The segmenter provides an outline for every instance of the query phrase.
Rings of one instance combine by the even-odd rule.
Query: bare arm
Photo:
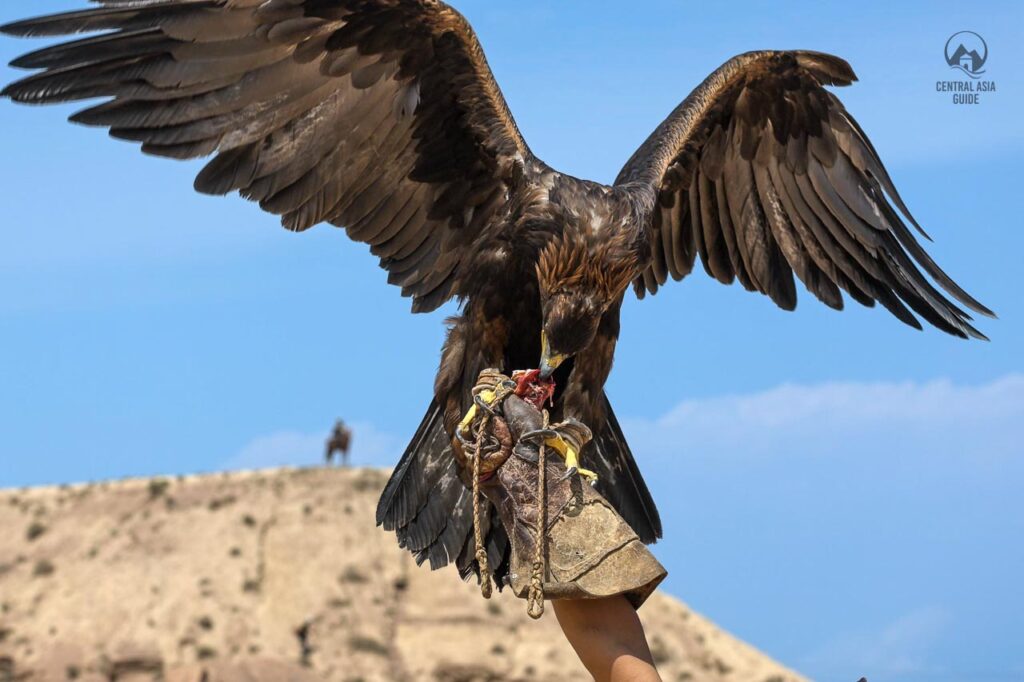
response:
[[[641,622],[633,606],[622,595],[608,598],[589,600],[556,600],[552,602],[558,620],[566,637],[587,669],[597,682],[661,682],[646,640]]]

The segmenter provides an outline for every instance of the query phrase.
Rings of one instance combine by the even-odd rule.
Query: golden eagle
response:
[[[787,311],[796,307],[795,275],[813,295],[832,308],[843,308],[843,293],[866,307],[879,303],[906,324],[921,328],[916,315],[953,336],[982,338],[965,309],[992,314],[948,277],[923,250],[907,223],[919,230],[863,130],[826,86],[848,86],[856,77],[843,59],[810,51],[759,51],[735,57],[716,70],[679,105],[631,158],[611,186],[566,176],[536,158],[518,130],[468,21],[438,0],[98,0],[100,7],[8,24],[1,30],[19,36],[89,35],[20,56],[12,65],[38,71],[2,91],[14,101],[37,104],[106,98],[71,117],[79,123],[110,128],[111,136],[141,143],[145,153],[180,159],[215,155],[195,181],[196,190],[214,195],[239,191],[297,232],[327,221],[366,244],[418,312],[432,311],[453,297],[463,304],[445,343],[433,402],[381,499],[377,522],[397,531],[401,544],[436,568],[454,561],[464,576],[473,572],[470,495],[459,479],[450,436],[471,403],[470,390],[481,370],[539,367],[558,381],[552,418],[576,417],[596,434],[582,460],[599,475],[599,488],[646,542],[661,534],[659,517],[603,391],[619,330],[619,310],[630,282],[640,297],[690,273],[698,259],[709,276],[765,294]],[[507,541],[493,512],[486,520],[491,565],[501,567]]]

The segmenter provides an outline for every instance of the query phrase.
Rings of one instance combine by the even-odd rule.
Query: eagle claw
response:
[[[576,466],[568,467],[568,475],[575,475],[577,474],[584,478],[592,486],[597,484],[599,477],[595,472],[585,469],[580,468]]]
[[[567,448],[567,452],[564,453],[565,461],[566,466],[570,474],[576,473],[583,477],[592,485],[597,484],[598,476],[595,472],[580,467],[578,455],[572,448]]]

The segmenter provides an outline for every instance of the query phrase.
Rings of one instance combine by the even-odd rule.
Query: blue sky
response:
[[[617,3],[465,0],[456,4],[473,22],[524,134],[538,156],[566,172],[608,182],[647,134],[704,76],[733,54],[759,48],[807,48],[833,52],[850,60],[862,82],[839,93],[875,143],[915,215],[937,241],[930,248],[937,261],[1002,318],[981,323],[993,343],[968,343],[904,327],[880,311],[854,308],[835,314],[804,295],[797,313],[779,312],[766,299],[695,276],[642,302],[628,301],[609,393],[662,509],[668,535],[656,551],[672,572],[666,588],[742,637],[819,680],[1024,680],[1024,544],[1024,360],[1024,304],[1018,279],[1024,243],[1018,212],[1024,132],[1024,6],[1010,2],[719,3],[647,2],[625,13]],[[393,464],[426,406],[448,309],[416,317],[363,248],[328,226],[293,236],[245,201],[194,196],[190,182],[199,165],[152,160],[96,131],[64,123],[72,108],[31,109],[0,101],[0,434],[0,487],[315,460],[325,431],[339,414],[357,425],[354,459],[373,466]],[[945,40],[963,28],[983,34],[990,48],[988,75],[998,86],[976,106],[954,106],[934,82],[954,76],[942,59]],[[0,5],[0,21],[84,5],[73,0],[40,0]],[[34,44],[0,38],[0,60],[5,62]],[[18,74],[3,68],[0,82]]]

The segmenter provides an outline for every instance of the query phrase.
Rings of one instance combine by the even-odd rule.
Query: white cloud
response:
[[[944,452],[973,451],[982,442],[987,458],[1024,453],[1024,375],[1012,374],[983,385],[965,386],[942,380],[928,382],[870,383],[851,382],[814,385],[788,385],[757,393],[700,400],[686,400],[658,419],[625,419],[626,433],[635,448],[652,457],[675,456],[684,451],[689,456],[784,456],[791,450],[808,451],[834,448],[850,440],[863,440],[868,435],[889,439],[876,442],[935,444]]]
[[[280,431],[253,439],[222,465],[228,470],[266,468],[284,466],[308,466],[321,464],[328,432],[308,433],[293,431]],[[392,466],[398,461],[405,444],[395,435],[381,431],[368,422],[354,422],[348,425],[353,433],[350,463],[357,466]]]
[[[751,603],[815,626],[801,635],[806,645],[774,651],[817,680],[877,680],[974,679],[951,672],[967,663],[948,644],[964,638],[982,637],[1001,643],[1005,637],[984,620],[952,617],[984,603],[994,622],[1004,622],[1020,611],[1020,600],[1006,597],[1019,570],[1020,552],[1004,539],[1019,533],[1024,465],[1024,374],[1012,374],[974,386],[943,380],[920,382],[853,382],[782,386],[757,393],[684,401],[658,418],[624,420],[625,431],[666,521],[666,540],[660,546],[666,565],[688,571],[687,583],[670,582],[668,587],[744,613]],[[755,641],[783,641],[786,637],[750,632]],[[778,567],[753,577],[749,566]],[[961,582],[961,576],[986,575],[984,580]],[[1006,656],[985,665],[1010,666]]]
[[[929,382],[840,382],[811,385],[788,384],[762,392],[684,401],[658,419],[628,418],[623,420],[628,440],[643,458],[710,457],[783,457],[793,453],[832,451],[864,442],[900,444],[911,441],[920,446],[934,445],[940,452],[974,452],[980,442],[988,459],[1024,453],[1024,374],[1012,374],[980,386],[963,386],[943,379]],[[320,464],[327,432],[280,431],[254,438],[224,463],[230,469]],[[353,464],[392,467],[405,447],[405,440],[368,422],[353,423]]]
[[[875,632],[856,632],[839,635],[815,652],[804,658],[803,665],[807,668],[833,671],[838,679],[853,678],[860,674],[866,676],[869,680],[903,675],[941,672],[928,662],[934,650],[949,631],[953,621],[951,614],[945,609],[937,607],[924,607],[903,615]]]
[[[322,459],[325,436],[321,434],[309,434],[297,432],[282,431],[255,438],[238,451],[235,455],[228,459],[224,466],[229,469],[256,469],[281,466],[301,466],[319,463]]]

